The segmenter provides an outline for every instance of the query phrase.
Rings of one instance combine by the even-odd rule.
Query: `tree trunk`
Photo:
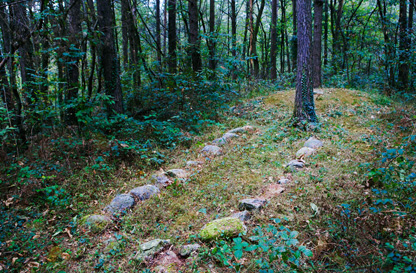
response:
[[[202,64],[199,46],[200,46],[199,32],[198,21],[198,0],[188,0],[189,23],[189,34],[190,54],[192,59],[192,63],[193,71],[198,74],[202,68]]]
[[[237,77],[236,68],[237,68],[235,64],[236,60],[237,52],[237,23],[236,6],[236,2],[235,0],[231,0],[231,18],[232,46],[233,65],[232,78],[234,81]]]
[[[210,0],[209,25],[209,33],[210,31],[209,37],[210,37],[208,42],[209,58],[209,69],[213,71],[213,76],[215,75],[214,70],[216,69],[215,50],[216,46],[215,21],[215,0]],[[234,4],[235,5],[235,1]],[[235,10],[235,6],[234,7]]]
[[[168,2],[168,35],[168,53],[169,55],[168,60],[169,72],[172,73],[176,73],[177,68],[176,53],[176,46],[177,42],[176,35],[176,0],[167,0]]]
[[[116,113],[123,113],[123,106],[122,89],[121,89],[119,61],[117,56],[114,31],[115,23],[113,20],[114,16],[114,12],[112,8],[112,1],[102,0],[97,0],[98,27],[102,34],[100,48],[100,61],[103,72],[105,90],[107,95],[113,96],[114,104],[107,105],[110,116],[114,110]]]
[[[399,86],[402,89],[407,89],[408,85],[409,69],[408,61],[409,57],[409,47],[407,15],[407,0],[400,0],[399,21],[399,32],[400,30],[399,37],[399,72],[398,76]]]
[[[328,16],[328,0],[325,0],[324,13],[324,65],[326,66],[328,63],[328,21],[329,23]]]
[[[277,0],[272,0],[272,9],[271,22],[271,26],[270,30],[271,32],[270,37],[271,41],[270,56],[271,61],[270,64],[271,68],[270,69],[270,77],[272,80],[276,80],[277,76],[276,57],[277,59]]]
[[[313,45],[312,57],[313,61],[313,87],[321,87],[321,78],[322,74],[321,69],[322,63],[321,59],[322,45],[322,24],[323,4],[324,4],[323,0],[314,0],[314,22]]]
[[[297,0],[292,0],[292,6],[293,26],[293,35],[291,40],[292,56],[292,71],[295,71],[297,67],[297,23]]]
[[[250,55],[251,65],[253,70],[253,74],[255,78],[258,78],[259,74],[259,58],[257,52],[257,37],[261,21],[261,19],[265,4],[265,0],[261,0],[261,2],[256,21],[255,25],[254,26],[253,13],[253,0],[249,0],[250,2],[250,39],[249,46],[250,44]]]
[[[158,48],[157,53],[157,57],[159,69],[159,71],[162,71],[162,67],[161,48],[162,50],[161,43],[161,24],[160,5],[160,0],[156,0],[155,4],[156,8],[156,47]]]
[[[128,21],[127,13],[129,12],[129,9],[127,1],[122,0],[121,3],[121,15],[122,37],[123,67],[126,69],[128,66],[129,59],[128,58],[128,54],[129,50],[128,48],[129,42]]]
[[[318,121],[316,116],[314,103],[312,81],[311,51],[312,49],[311,40],[312,36],[311,13],[311,0],[297,0],[297,22],[298,44],[297,73],[296,90],[294,116],[293,116],[295,124],[300,125],[305,122],[310,123],[308,122],[314,123]]]
[[[75,100],[77,96],[79,87],[79,70],[78,66],[80,57],[80,39],[79,34],[82,32],[80,15],[81,11],[81,1],[77,0],[72,0],[70,4],[70,9],[68,13],[69,17],[69,42],[67,48],[67,52],[69,52],[69,56],[66,63],[67,73],[67,87],[68,87],[66,99],[67,104],[74,105],[73,100]],[[66,115],[66,120],[69,125],[73,125],[77,123],[76,112],[76,108],[72,106],[68,108]]]

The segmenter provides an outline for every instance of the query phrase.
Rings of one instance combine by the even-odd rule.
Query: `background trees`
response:
[[[26,134],[34,134],[45,129],[42,125],[46,123],[54,126],[85,125],[89,122],[81,118],[86,114],[110,117],[115,113],[122,113],[139,120],[151,113],[160,121],[175,117],[204,117],[207,111],[215,117],[214,105],[232,98],[243,84],[250,84],[254,81],[270,79],[278,86],[295,86],[297,80],[295,74],[303,69],[297,62],[298,39],[305,39],[299,32],[296,1],[231,0],[227,1],[193,1],[173,0],[146,2],[134,0],[106,1],[95,0],[83,1],[76,0],[54,1],[33,0],[28,2],[14,1],[2,1],[0,7],[1,40],[0,81],[2,85],[2,102],[12,129],[7,132],[24,141]],[[332,86],[371,88],[389,93],[414,92],[415,55],[412,46],[415,7],[413,1],[377,0],[376,7],[362,0],[316,0],[308,9],[314,21],[312,51],[312,69],[311,73],[315,87],[323,85]],[[204,110],[192,115],[184,110],[193,106]],[[199,78],[187,77],[198,72]],[[106,110],[99,108],[105,105]]]

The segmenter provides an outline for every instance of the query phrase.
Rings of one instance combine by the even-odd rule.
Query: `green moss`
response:
[[[221,219],[215,220],[205,225],[199,234],[202,240],[207,241],[213,240],[220,237],[236,237],[241,233],[245,233],[246,229],[245,225],[239,219],[230,217],[226,217]]]
[[[102,215],[88,215],[83,217],[80,221],[80,226],[87,228],[90,232],[95,233],[99,233],[105,230],[111,222],[111,220],[109,217]]]

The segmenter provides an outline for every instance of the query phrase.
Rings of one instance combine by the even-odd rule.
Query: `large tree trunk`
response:
[[[176,53],[176,46],[177,42],[176,35],[176,0],[167,0],[168,2],[168,53],[169,55],[168,60],[169,72],[172,73],[176,73],[177,68]]]
[[[128,2],[124,0],[122,0],[121,3],[121,23],[122,29],[121,27],[122,33],[122,45],[123,67],[126,69],[128,66],[129,61],[128,56],[129,56],[128,51],[129,53],[129,36],[128,27],[129,29],[128,22],[128,15],[129,9]]]
[[[326,66],[328,63],[328,22],[329,24],[328,15],[328,0],[325,0],[324,13],[324,65]]]
[[[102,0],[97,0],[97,5],[98,23],[100,31],[102,32],[100,56],[100,62],[103,70],[104,86],[107,94],[113,96],[114,104],[108,104],[109,115],[114,111],[118,113],[123,113],[123,106],[122,89],[121,89],[119,61],[117,55],[115,40],[115,32],[114,34],[115,23],[113,20],[114,16],[114,12],[112,8],[112,1]]]
[[[292,0],[292,6],[293,26],[293,34],[291,42],[292,54],[292,70],[295,71],[297,67],[297,34],[298,36],[297,31],[297,0]]]
[[[189,22],[189,33],[190,55],[191,55],[193,71],[196,73],[200,71],[202,68],[202,64],[199,46],[200,46],[199,32],[198,21],[198,0],[188,0]]]
[[[407,89],[408,85],[409,69],[408,61],[409,57],[409,45],[410,47],[408,35],[407,10],[407,0],[400,0],[399,23],[399,72],[398,76],[399,86],[402,89]]]
[[[79,85],[79,70],[78,66],[80,57],[80,39],[79,34],[82,32],[80,15],[81,11],[81,1],[77,0],[72,0],[70,4],[70,9],[68,13],[69,17],[69,42],[67,48],[69,55],[67,62],[67,87],[68,87],[66,99],[69,105],[74,105],[72,100],[76,99],[78,93]],[[66,115],[66,120],[68,124],[73,125],[77,123],[76,112],[76,108],[72,106],[68,108]]]
[[[233,63],[232,79],[234,80],[237,78],[236,67],[235,63],[237,54],[237,35],[236,37],[237,29],[237,24],[236,5],[236,0],[231,0],[231,21],[232,49]]]
[[[313,63],[313,87],[321,87],[321,77],[322,73],[321,71],[322,63],[321,59],[322,45],[322,26],[323,4],[323,0],[314,0],[314,22],[313,45],[313,49],[312,53]]]
[[[277,77],[277,69],[276,65],[277,51],[277,0],[272,0],[272,7],[271,26],[270,30],[271,32],[271,36],[270,34],[271,41],[270,56],[271,60],[270,65],[271,66],[270,71],[270,78],[274,81]]]
[[[161,43],[161,24],[160,5],[160,0],[156,0],[155,4],[156,8],[156,47],[158,48],[157,53],[157,57],[159,69],[159,71],[162,71],[162,67],[161,48],[162,50]]]
[[[311,51],[312,47],[311,42],[312,35],[311,14],[311,0],[297,0],[297,22],[298,44],[297,73],[296,90],[294,114],[294,122],[299,125],[305,122],[309,123],[310,122],[314,123],[318,121],[316,116],[314,103],[312,81]]]

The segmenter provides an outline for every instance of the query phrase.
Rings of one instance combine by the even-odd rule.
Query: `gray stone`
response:
[[[157,261],[154,262],[158,265],[152,270],[152,272],[159,273],[171,273],[180,272],[179,269],[181,262],[179,258],[177,256],[173,251],[168,250],[157,257]]]
[[[225,138],[221,137],[222,138],[218,138],[212,141],[213,144],[220,146],[227,144],[227,140]]]
[[[143,200],[149,199],[152,195],[158,194],[160,192],[159,188],[153,185],[147,185],[139,187],[138,187],[131,190],[130,193],[133,196],[137,198],[142,201]]]
[[[125,213],[127,209],[129,209],[133,207],[135,203],[134,198],[129,194],[121,194],[116,196],[106,208],[106,210],[112,213]]]
[[[187,167],[191,167],[201,165],[204,163],[200,161],[187,161],[186,164]]]
[[[238,212],[231,215],[231,217],[240,219],[240,220],[244,222],[244,221],[248,221],[251,217],[250,213],[248,212],[250,211],[245,210],[244,211]]]
[[[226,140],[233,138],[235,138],[239,137],[238,134],[232,133],[226,133],[221,137]]]
[[[103,243],[105,244],[104,253],[108,253],[112,251],[113,250],[117,251],[120,247],[121,246],[121,242],[116,240],[115,238],[111,238],[107,240]]]
[[[188,173],[185,170],[181,169],[171,169],[164,173],[168,176],[173,178],[186,179],[188,177]]]
[[[87,228],[90,232],[95,233],[99,233],[105,230],[112,222],[112,220],[108,217],[104,215],[87,215],[80,220],[80,225],[81,225]]]
[[[286,165],[288,166],[292,166],[296,168],[302,168],[306,165],[305,164],[303,161],[293,160],[291,161]]]
[[[267,201],[263,199],[243,199],[245,200],[241,200],[238,206],[239,210],[241,211],[246,210],[250,211],[254,210],[258,210],[262,208],[266,203]]]
[[[228,131],[227,133],[247,133],[245,132],[250,131],[254,129],[252,126],[245,126],[243,127],[239,127]]]
[[[170,240],[155,239],[155,240],[150,241],[139,245],[139,249],[137,255],[136,253],[135,259],[139,260],[143,260],[151,257],[160,251],[166,246],[170,245]]]
[[[323,146],[323,142],[319,140],[314,137],[310,137],[305,143],[304,146],[307,147],[315,149],[319,148]]]
[[[323,95],[324,93],[325,92],[321,89],[314,89],[313,92],[314,95]]]
[[[202,245],[196,244],[187,244],[189,245],[184,245],[180,247],[179,251],[179,255],[184,258],[186,258],[190,256],[191,254],[196,252],[201,246]]]
[[[278,180],[278,184],[286,184],[290,183],[290,180],[285,178],[282,178]]]
[[[172,182],[169,178],[169,177],[164,174],[159,174],[161,175],[152,175],[150,182],[154,184],[159,188],[161,188],[166,187],[172,183]]]
[[[204,153],[211,155],[218,156],[218,155],[222,155],[222,153],[223,153],[221,148],[217,146],[213,145],[206,145],[202,150],[201,152]]]
[[[316,150],[312,148],[306,147],[302,147],[302,148],[298,150],[296,154],[296,158],[305,157],[307,157],[315,153]]]

